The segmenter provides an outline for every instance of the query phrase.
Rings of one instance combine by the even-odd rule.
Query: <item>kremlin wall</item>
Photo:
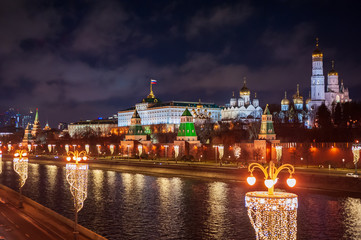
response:
[[[310,97],[304,102],[298,86],[290,102],[287,97],[287,91],[281,102],[280,112],[270,112],[267,104],[263,110],[260,106],[260,102],[255,93],[251,100],[251,92],[247,87],[246,77],[237,99],[233,91],[230,101],[222,107],[213,103],[176,101],[163,102],[153,93],[153,86],[157,81],[151,80],[149,95],[133,107],[117,112],[117,118],[82,121],[69,124],[68,133],[73,140],[84,138],[85,134],[92,134],[100,137],[119,136],[120,140],[94,144],[88,147],[88,154],[98,157],[105,154],[121,157],[132,157],[152,159],[161,158],[178,160],[197,161],[212,160],[222,165],[230,162],[245,163],[249,161],[264,162],[271,160],[276,160],[277,153],[276,149],[282,147],[282,153],[281,162],[299,165],[319,165],[324,167],[330,164],[334,167],[346,167],[352,163],[351,143],[308,143],[282,142],[278,139],[273,125],[274,117],[278,118],[283,123],[300,123],[306,128],[314,127],[316,109],[323,104],[332,112],[337,103],[345,103],[350,101],[348,89],[344,87],[342,80],[340,85],[333,61],[332,68],[328,75],[327,86],[325,90],[323,71],[323,56],[317,40],[316,48],[312,54],[312,72]],[[200,140],[199,134],[203,135],[207,125],[211,125],[211,131],[216,132],[223,124],[235,125],[240,124],[246,131],[252,124],[261,125],[252,140],[246,141],[236,138],[231,142],[208,138]],[[56,154],[61,154],[66,143],[50,142],[39,142],[39,134],[41,134],[40,123],[37,109],[34,124],[27,125],[21,146],[27,146],[29,151],[34,153],[42,149],[43,153]],[[153,136],[157,134],[168,134],[165,140]],[[3,151],[16,148],[16,146],[3,146]],[[80,144],[71,144],[76,148],[83,148]],[[43,131],[49,131],[51,127],[47,126]]]

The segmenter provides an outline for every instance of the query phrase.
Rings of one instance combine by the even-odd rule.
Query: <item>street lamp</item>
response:
[[[110,151],[111,155],[113,155],[115,148],[115,147],[112,143],[110,146]]]
[[[98,155],[102,154],[101,153],[101,145],[99,144],[96,145],[98,151]]]
[[[86,143],[85,148],[87,155],[89,155],[90,149],[90,147],[88,143],[87,145]]]
[[[277,162],[277,166],[280,166],[281,164],[282,151],[282,147],[281,145],[277,145],[275,148],[276,150]]]
[[[128,158],[129,160],[130,158],[130,146],[132,146],[128,144],[127,146]]]
[[[8,152],[10,153],[12,146],[11,144],[8,144]]]
[[[140,143],[138,146],[139,160],[140,162],[141,158],[143,147]]]
[[[343,168],[345,168],[345,159],[343,158],[342,160],[343,164]]]
[[[17,150],[14,155],[13,164],[14,171],[18,174],[20,178],[19,181],[20,185],[19,183],[20,200],[19,207],[21,208],[23,207],[23,203],[22,188],[24,185],[28,177],[28,163],[27,152],[24,150]]]
[[[50,144],[48,144],[48,150],[50,154],[52,151],[52,145]]]
[[[251,176],[247,178],[247,182],[251,185],[255,184],[256,179],[253,175],[253,171],[258,168],[262,171],[266,179],[264,183],[268,189],[268,192],[263,191],[247,192],[245,199],[248,215],[252,225],[256,233],[256,239],[296,239],[297,227],[297,210],[298,204],[297,195],[291,193],[281,192],[274,192],[274,186],[277,182],[278,178],[277,177],[282,170],[287,170],[290,175],[286,183],[291,187],[295,186],[296,181],[292,176],[294,173],[294,167],[289,164],[282,165],[277,169],[271,160],[269,166],[265,168],[261,165],[257,163],[253,163],[249,165],[248,170],[250,172]]]
[[[53,151],[52,149],[53,153],[55,153],[55,146],[57,145],[53,144],[52,143]]]
[[[74,149],[72,150],[75,151],[76,151],[76,146],[78,145],[74,144],[72,145]]]
[[[80,152],[76,151],[69,151],[67,159],[70,162],[72,159],[76,163],[66,163],[66,179],[70,186],[70,191],[73,197],[74,203],[75,218],[74,223],[74,239],[77,240],[79,235],[78,228],[78,212],[83,208],[84,202],[87,197],[87,191],[88,169],[88,164],[78,162],[82,160],[86,162],[87,158],[85,150]]]
[[[179,145],[174,145],[174,148],[175,160],[177,164],[177,161],[179,153]]]
[[[163,145],[165,149],[165,157],[167,161],[167,150],[169,146],[170,145]]]
[[[352,151],[354,158],[353,163],[354,161],[355,167],[355,173],[357,176],[357,164],[359,160],[360,156],[360,152],[361,146],[358,144],[353,144],[352,147]]]
[[[67,143],[65,146],[66,153],[68,154],[69,152],[69,145]]]
[[[217,159],[217,155],[218,145],[214,145],[213,147],[215,150],[215,162],[217,163],[218,162]]]

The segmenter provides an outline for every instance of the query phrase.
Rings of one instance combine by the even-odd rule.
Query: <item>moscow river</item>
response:
[[[244,182],[217,181],[177,177],[167,177],[151,176],[140,174],[90,169],[88,176],[88,195],[83,208],[79,214],[79,223],[84,226],[111,240],[118,239],[187,239],[191,240],[200,239],[255,239],[255,235],[246,212]],[[337,193],[300,190],[295,192],[299,197],[298,220],[298,239],[361,239],[361,199],[345,195],[337,197]],[[29,164],[29,175],[23,190],[24,195],[73,220],[73,203],[65,176],[65,168],[53,165]],[[0,183],[17,190],[18,183],[17,176],[12,167],[12,162],[4,161],[3,172],[0,176]]]

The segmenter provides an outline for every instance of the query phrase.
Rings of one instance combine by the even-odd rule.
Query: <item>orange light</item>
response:
[[[252,186],[253,185],[255,184],[256,180],[256,178],[252,176],[251,176],[247,178],[247,183]]]
[[[288,180],[287,178],[287,182],[288,186],[293,187],[296,185],[296,179],[293,178],[289,178]]]

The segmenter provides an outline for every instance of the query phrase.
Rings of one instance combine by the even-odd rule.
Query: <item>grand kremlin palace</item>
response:
[[[213,122],[221,120],[221,108],[213,103],[192,102],[178,101],[162,102],[157,98],[155,96],[152,90],[152,86],[151,84],[150,94],[134,107],[118,112],[118,127],[130,126],[131,118],[134,112],[134,109],[138,109],[137,110],[141,119],[142,126],[163,124],[169,125],[170,131],[174,131],[174,125],[179,125],[182,113],[184,112],[186,108],[191,112],[195,120],[195,122],[209,120]]]

